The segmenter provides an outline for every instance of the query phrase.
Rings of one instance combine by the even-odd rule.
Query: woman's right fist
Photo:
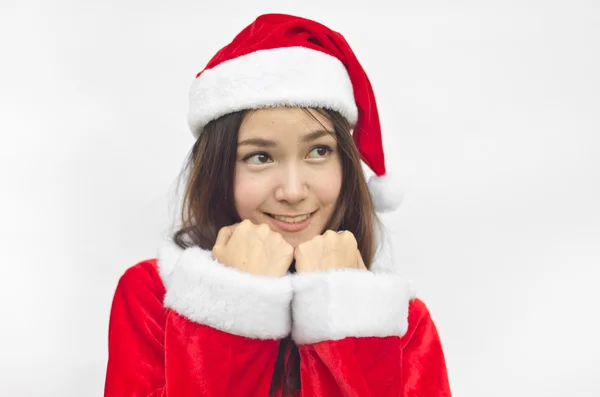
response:
[[[272,231],[267,224],[256,225],[249,220],[244,220],[240,223],[221,228],[212,251],[212,256],[222,264],[243,271],[257,275],[281,277],[286,274],[293,260],[294,248],[284,240],[281,234]]]

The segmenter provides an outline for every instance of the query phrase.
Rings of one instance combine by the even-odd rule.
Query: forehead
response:
[[[258,109],[251,112],[246,116],[240,128],[238,140],[257,136],[274,139],[278,137],[295,136],[303,135],[318,130],[323,130],[323,127],[333,133],[334,127],[331,121],[324,116],[313,110],[309,110],[313,117],[301,108],[282,107],[280,108]]]

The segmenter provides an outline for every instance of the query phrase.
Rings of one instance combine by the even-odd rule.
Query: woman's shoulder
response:
[[[419,319],[425,316],[430,316],[429,310],[427,306],[424,301],[417,297],[414,297],[409,304],[409,318],[412,317],[415,319]]]
[[[429,309],[424,301],[416,297],[415,297],[410,300],[408,308],[408,326],[407,331],[402,337],[405,345],[417,334],[427,329],[435,328]]]
[[[126,269],[120,278],[117,289],[128,291],[134,291],[139,294],[151,292],[154,295],[163,299],[166,293],[166,289],[165,285],[168,285],[176,265],[180,260],[182,255],[187,251],[192,255],[192,261],[196,261],[202,259],[210,258],[210,251],[202,250],[198,247],[188,251],[174,243],[172,239],[164,239],[158,244],[156,256],[153,258],[142,260]]]
[[[138,293],[147,292],[151,292],[155,295],[160,295],[164,296],[165,290],[163,283],[159,274],[157,257],[140,261],[126,269],[120,277],[117,288],[117,290],[121,290],[130,292],[134,291]]]

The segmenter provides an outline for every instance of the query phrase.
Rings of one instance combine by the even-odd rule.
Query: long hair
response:
[[[173,234],[173,242],[183,249],[196,245],[207,250],[212,250],[218,233],[221,228],[241,221],[235,207],[233,191],[238,136],[240,127],[245,117],[252,110],[244,110],[225,115],[209,123],[195,143],[188,157],[184,171],[189,171],[182,200],[180,229]],[[314,109],[333,123],[334,134],[340,153],[343,180],[336,207],[324,230],[346,230],[353,233],[365,265],[370,268],[375,252],[375,225],[379,224],[361,165],[359,153],[353,140],[351,127],[345,118],[335,111],[324,109]],[[271,385],[271,396],[279,389],[283,391],[283,396],[293,396],[300,388],[300,358],[297,345],[288,337],[281,341]],[[291,344],[291,357],[285,366],[285,349]],[[305,112],[318,122],[317,118],[305,107]]]

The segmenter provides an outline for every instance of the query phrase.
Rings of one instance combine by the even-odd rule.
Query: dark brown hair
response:
[[[228,114],[209,123],[195,143],[188,157],[184,171],[188,171],[181,209],[181,227],[173,234],[173,240],[182,250],[195,245],[211,251],[221,228],[241,221],[234,205],[233,184],[239,129],[245,117],[252,110],[246,110]],[[370,268],[375,252],[375,242],[374,229],[379,223],[361,166],[360,157],[352,138],[351,127],[345,118],[335,111],[323,109],[314,109],[332,122],[341,160],[343,180],[335,211],[324,230],[347,230],[353,233],[366,266]],[[300,360],[298,348],[288,336],[281,341],[271,386],[271,396],[278,389],[283,389],[283,396],[293,396],[300,388]],[[285,347],[291,343],[291,354],[288,367],[284,365]],[[308,109],[304,108],[305,112],[318,122],[316,118]]]

